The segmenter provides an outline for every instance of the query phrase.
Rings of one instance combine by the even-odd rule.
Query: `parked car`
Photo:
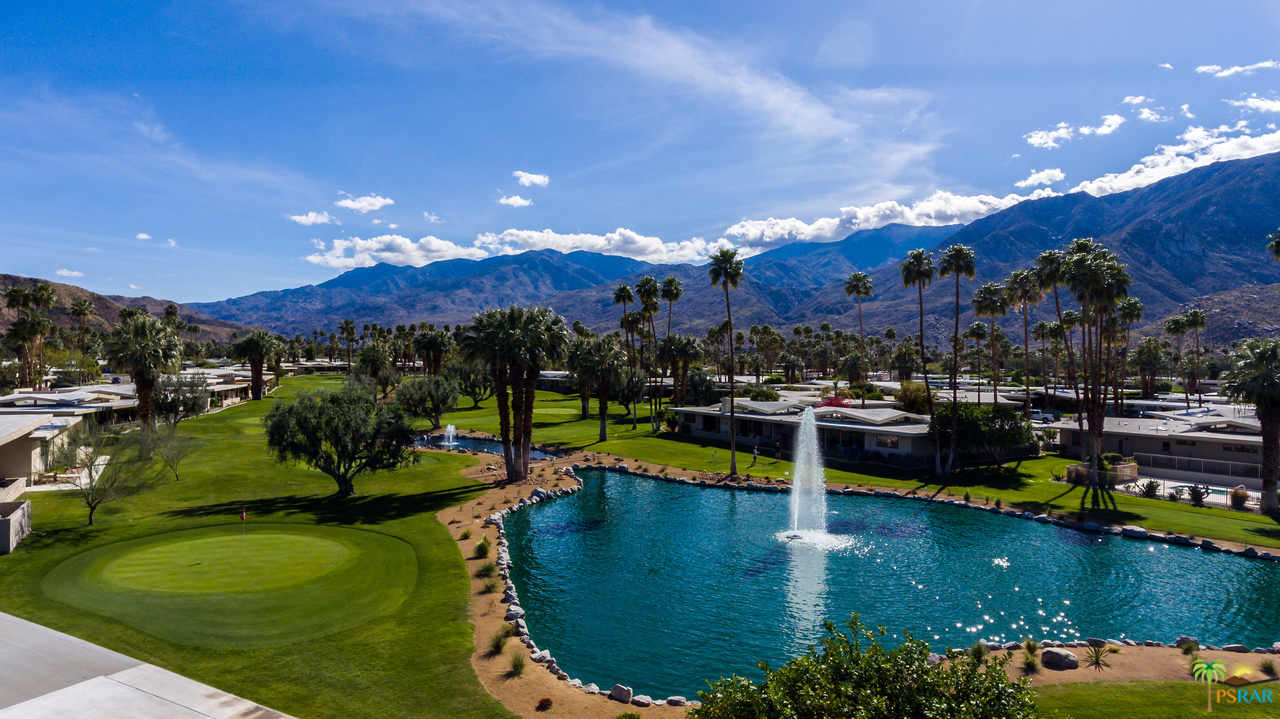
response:
[[[1047,422],[1045,423],[1056,421],[1056,417],[1052,412],[1036,410],[1032,410],[1029,415],[1029,416],[1032,421],[1043,422]]]

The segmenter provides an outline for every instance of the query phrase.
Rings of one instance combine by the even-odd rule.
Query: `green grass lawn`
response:
[[[855,465],[852,470],[828,468],[828,482],[838,485],[871,485],[930,493],[949,493],[959,498],[968,492],[974,501],[997,500],[1037,511],[1103,523],[1134,524],[1153,530],[1280,548],[1280,526],[1274,518],[1216,508],[1194,508],[1188,504],[1109,493],[1101,493],[1051,480],[1053,472],[1062,473],[1071,460],[1051,456],[1004,466],[969,469],[954,473],[945,485],[928,473],[912,473],[869,465]],[[539,391],[535,411],[534,442],[570,449],[597,452],[606,457],[621,456],[644,460],[652,471],[667,466],[697,471],[728,472],[729,465],[728,445],[666,432],[650,432],[646,405],[642,405],[636,430],[620,405],[610,404],[607,442],[598,442],[599,425],[594,401],[592,419],[580,420],[578,397]],[[497,434],[496,401],[491,398],[477,407],[449,413],[443,421],[461,428]],[[775,460],[762,454],[756,467],[751,467],[751,453],[739,450],[737,471],[757,477],[786,478],[793,469],[791,462]],[[470,399],[463,398],[462,403],[470,407]]]
[[[1204,684],[1188,682],[1087,682],[1047,686],[1036,689],[1037,703],[1046,716],[1079,719],[1170,719],[1176,717],[1220,716],[1227,717],[1280,717],[1280,685],[1269,683],[1252,686],[1250,690],[1270,691],[1272,701],[1268,703],[1236,703],[1214,702],[1212,715],[1206,714],[1207,689]],[[1226,688],[1216,684],[1213,691]]]
[[[0,606],[6,612],[64,631],[305,719],[328,717],[511,717],[510,713],[484,691],[469,663],[472,648],[468,580],[462,555],[433,512],[475,496],[483,488],[458,474],[476,459],[463,455],[428,454],[419,466],[356,480],[357,497],[333,501],[334,482],[314,471],[278,465],[267,453],[259,421],[274,398],[184,422],[180,431],[201,445],[183,467],[182,479],[100,509],[95,527],[85,527],[86,511],[74,498],[61,493],[32,493],[34,532],[12,555],[0,557]],[[96,599],[164,581],[163,574],[180,570],[174,557],[162,548],[182,541],[187,551],[224,556],[217,546],[192,545],[187,539],[234,539],[242,507],[247,511],[249,525],[293,537],[315,537],[353,552],[352,535],[378,534],[374,543],[408,547],[412,566],[393,566],[391,585],[403,584],[408,595],[393,607],[371,610],[353,607],[299,606],[287,634],[332,620],[337,631],[311,639],[274,647],[257,646],[248,638],[237,648],[199,646],[189,637],[160,635],[165,625],[173,631],[173,617],[104,616],[111,606],[54,601],[59,576],[50,572],[76,570],[76,556],[89,564],[112,556],[99,567],[98,586],[78,591],[97,592]],[[274,589],[338,574],[344,577],[341,597],[359,597],[370,585],[363,569],[345,575],[346,558],[334,563],[336,550],[327,547]],[[336,385],[338,379],[307,377],[288,380],[275,397],[286,397],[302,388]],[[267,541],[252,552],[264,561],[277,552],[297,554],[298,543]],[[244,605],[228,592],[193,591],[190,595],[222,602],[222,611],[239,611]],[[339,616],[348,609],[371,619],[347,629]],[[251,567],[228,579],[231,590],[255,574]],[[279,608],[250,607],[254,618],[278,616]],[[207,589],[210,578],[197,576],[192,588]],[[227,637],[236,633],[232,626],[216,628]],[[196,529],[191,536],[170,533]],[[240,600],[263,593],[240,594]]]

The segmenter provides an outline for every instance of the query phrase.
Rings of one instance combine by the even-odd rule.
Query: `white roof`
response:
[[[47,414],[22,414],[20,415],[0,415],[0,445],[8,444],[18,438],[26,436],[43,426],[51,423],[54,419],[53,415]]]

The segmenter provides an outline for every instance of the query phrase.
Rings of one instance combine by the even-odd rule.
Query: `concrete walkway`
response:
[[[287,715],[82,640],[0,612],[0,719],[186,719],[289,719]]]

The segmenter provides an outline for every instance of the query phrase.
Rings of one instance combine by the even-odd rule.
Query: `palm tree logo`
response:
[[[1205,682],[1207,686],[1207,712],[1212,712],[1212,684],[1225,678],[1225,664],[1221,661],[1195,660],[1192,669],[1195,680]]]

